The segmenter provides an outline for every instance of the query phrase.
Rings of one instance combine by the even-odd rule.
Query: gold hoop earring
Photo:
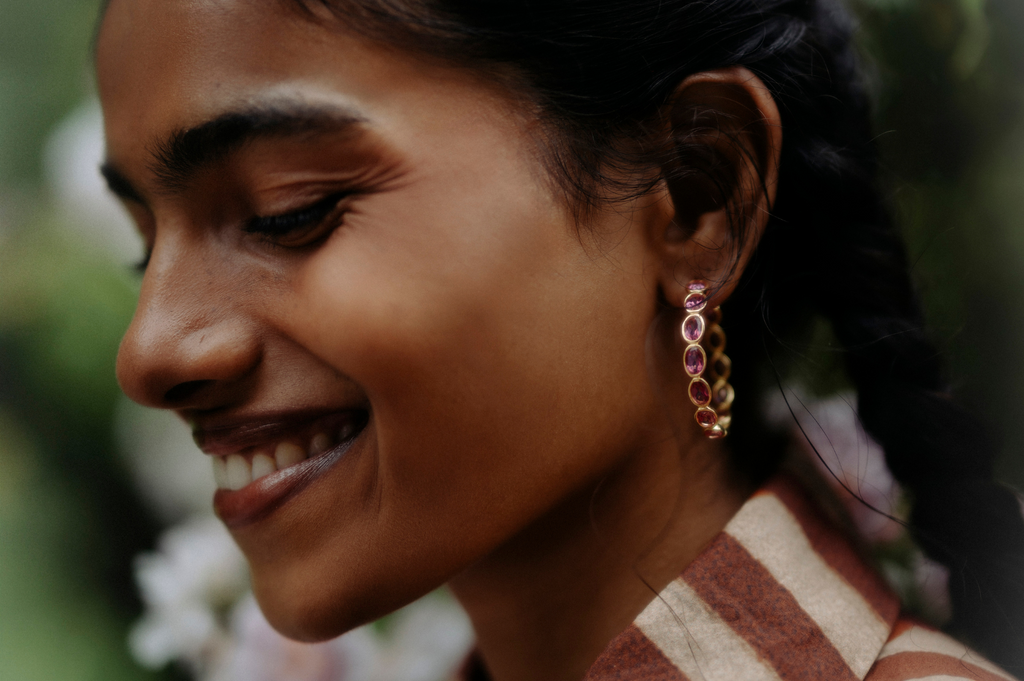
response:
[[[708,289],[706,282],[694,279],[687,286],[688,293],[683,304],[686,315],[681,326],[681,335],[686,345],[683,356],[683,366],[691,380],[688,390],[688,396],[696,407],[695,420],[709,439],[719,439],[725,437],[731,424],[731,408],[735,395],[733,387],[728,382],[731,372],[731,361],[725,353],[726,337],[721,325],[722,313],[719,306],[705,313]],[[713,383],[709,384],[704,373]]]

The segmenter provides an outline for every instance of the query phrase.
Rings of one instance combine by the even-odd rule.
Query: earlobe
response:
[[[672,208],[672,217],[667,222],[659,244],[663,255],[662,289],[668,303],[678,306],[686,296],[686,283],[696,278],[709,282],[712,305],[717,306],[730,296],[763,233],[775,198],[782,138],[780,113],[768,89],[756,75],[741,66],[693,75],[681,83],[662,116],[668,135],[663,165],[664,189]]]

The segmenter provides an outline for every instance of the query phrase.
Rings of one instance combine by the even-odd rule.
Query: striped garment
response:
[[[843,533],[830,523],[791,477],[779,475],[746,502],[725,528],[681,575],[661,592],[623,633],[614,638],[586,675],[584,681],[773,681],[784,680],[951,681],[957,680],[1004,681],[1014,678],[952,638],[901,615],[899,601],[874,570],[867,565]],[[487,681],[487,673],[476,659],[463,671],[463,681]]]

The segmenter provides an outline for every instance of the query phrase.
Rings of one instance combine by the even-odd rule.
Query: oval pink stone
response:
[[[734,390],[730,384],[724,380],[720,380],[715,383],[713,390],[715,403],[722,408],[727,408],[731,406],[735,396]]]
[[[702,348],[698,345],[692,345],[685,350],[684,359],[684,365],[687,373],[693,376],[699,376],[704,370],[706,362],[706,357]]]
[[[698,315],[690,315],[684,321],[682,327],[682,333],[685,340],[694,343],[699,342],[703,335],[705,327],[704,319]]]
[[[700,311],[706,305],[706,297],[701,293],[691,293],[686,298],[684,302],[684,308],[689,311]]]
[[[692,281],[688,285],[688,290],[693,291],[703,291],[707,289],[707,284],[705,281],[697,279]]]
[[[701,408],[696,413],[696,419],[699,425],[704,428],[709,428],[715,425],[717,421],[717,415],[712,409]]]
[[[726,433],[724,429],[720,425],[716,425],[704,431],[704,434],[710,439],[720,439],[724,437]]]
[[[710,388],[704,380],[696,377],[691,383],[689,389],[689,396],[694,403],[700,406],[706,406],[710,401]]]

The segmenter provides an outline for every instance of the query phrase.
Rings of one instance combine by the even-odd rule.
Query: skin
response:
[[[677,200],[694,188],[663,187],[642,199],[597,212],[580,231],[541,167],[535,123],[515,96],[476,74],[364,41],[327,22],[321,26],[270,3],[221,1],[112,0],[98,37],[97,66],[114,185],[134,217],[151,253],[135,317],[119,349],[118,378],[126,394],[143,405],[174,410],[196,427],[259,422],[301,410],[367,409],[369,422],[349,452],[320,478],[264,519],[231,530],[252,568],[254,592],[272,625],[301,641],[332,638],[449,582],[474,623],[481,651],[496,681],[579,678],[602,650],[725,524],[751,490],[731,476],[722,443],[705,440],[692,420],[678,367],[654,369],[672,379],[651,382],[649,339],[661,344],[662,298],[679,305],[685,283],[698,274],[719,282],[712,305],[726,300],[738,273],[721,248],[730,229],[724,212],[693,208]],[[745,112],[736,120],[753,152],[735,159],[737,178],[766,177],[770,194],[733,197],[763,208],[774,193],[779,114],[757,79],[738,69],[695,76],[680,86],[679,101],[725,94]],[[153,154],[176,133],[253,106],[329,113],[317,128],[258,137],[167,178]],[[340,191],[352,192],[314,233],[275,239],[244,232],[250,218],[293,212]],[[756,242],[767,212],[754,210],[748,239]]]

